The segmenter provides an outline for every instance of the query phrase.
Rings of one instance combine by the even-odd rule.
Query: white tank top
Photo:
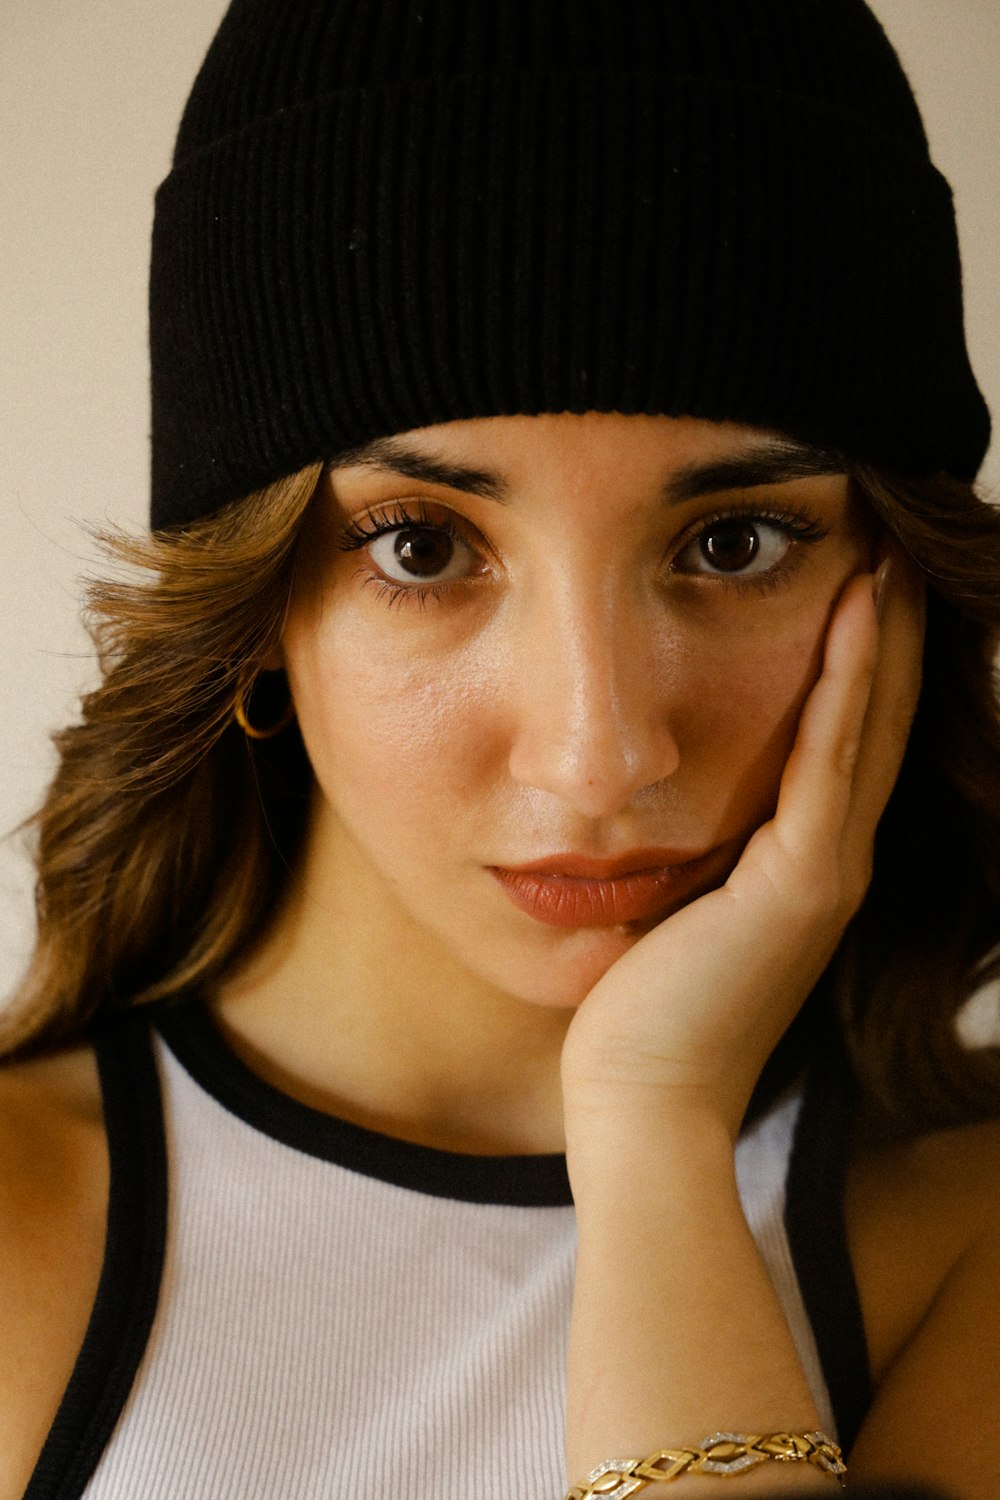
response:
[[[117,1371],[117,1410],[104,1411],[105,1439],[74,1487],[45,1486],[45,1452],[27,1497],[84,1496],[88,1500],[399,1500],[557,1500],[564,1493],[563,1450],[566,1351],[575,1259],[575,1224],[563,1157],[468,1157],[399,1142],[308,1109],[265,1085],[231,1054],[199,1005],[169,1015],[153,1040],[155,1074],[160,1080],[166,1167],[165,1236],[149,1312],[128,1380]],[[795,1090],[782,1096],[739,1140],[735,1163],[744,1210],[786,1316],[826,1431],[838,1427],[785,1229],[786,1176],[802,1096]],[[132,1348],[142,1319],[131,1318],[120,1342]],[[71,1389],[62,1426],[71,1431],[74,1403]]]

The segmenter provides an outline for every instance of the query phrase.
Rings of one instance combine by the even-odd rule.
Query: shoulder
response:
[[[0,1060],[0,1130],[14,1138],[29,1117],[36,1124],[51,1126],[99,1123],[102,1117],[101,1093],[96,1057],[90,1044],[79,1045],[25,1061]]]
[[[995,1446],[996,1414],[1000,1407],[1000,1297],[1000,1122],[938,1132],[861,1155],[852,1170],[847,1200],[848,1227],[871,1358],[875,1398],[851,1455],[852,1473],[858,1482],[919,1479],[950,1494],[985,1500],[999,1494],[1000,1469]],[[914,1442],[914,1434],[959,1434],[958,1442]]]
[[[25,1224],[36,1218],[63,1211],[76,1200],[82,1186],[81,1177],[94,1155],[105,1156],[101,1092],[95,1055],[89,1046],[81,1046],[50,1056],[23,1062],[0,1064],[0,1245],[5,1250],[23,1242]]]
[[[74,1364],[85,1331],[101,1271],[108,1190],[108,1162],[98,1070],[92,1048],[81,1046],[41,1059],[0,1065],[0,1304],[5,1309],[0,1338],[0,1500],[23,1491]]]
[[[858,1153],[849,1173],[846,1206],[848,1232],[876,1382],[902,1350],[959,1264],[1000,1256],[1000,1122],[996,1120],[932,1133]]]

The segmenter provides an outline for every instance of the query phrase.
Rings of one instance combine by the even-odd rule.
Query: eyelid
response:
[[[713,589],[726,589],[741,594],[766,593],[789,581],[803,559],[805,547],[825,540],[830,530],[812,513],[797,505],[769,506],[759,498],[716,509],[700,516],[684,530],[671,547],[668,571],[678,578],[690,579]],[[723,526],[728,522],[770,527],[784,533],[788,546],[779,559],[769,566],[758,570],[715,571],[710,568],[685,568],[681,561],[686,553],[715,527]]]
[[[339,524],[337,544],[341,550],[350,551],[361,549],[380,536],[392,531],[413,526],[424,526],[441,530],[471,546],[485,550],[485,541],[471,523],[443,504],[420,497],[394,499],[383,504],[375,504],[356,515],[344,518]]]
[[[810,510],[793,504],[777,505],[758,498],[719,506],[699,516],[685,527],[671,545],[671,552],[675,557],[707,530],[730,521],[755,522],[774,525],[786,530],[795,540],[807,542],[820,541],[829,535],[829,528]]]
[[[435,514],[431,507],[438,503],[415,497],[411,499],[395,499],[384,506],[375,505],[360,514],[342,520],[336,545],[344,552],[368,552],[368,562],[360,565],[358,572],[362,585],[375,589],[377,596],[390,606],[415,605],[422,608],[481,576],[483,569],[473,569],[468,575],[445,579],[421,581],[417,578],[407,584],[388,576],[379,565],[371,550],[373,542],[391,533],[413,527],[426,527],[446,534],[481,562],[490,549],[484,538],[468,521],[446,506],[439,506],[444,515]]]
[[[790,500],[784,500],[772,494],[746,493],[740,496],[718,502],[709,509],[700,513],[684,530],[687,535],[696,534],[707,526],[730,520],[758,520],[789,524],[826,534],[827,529],[812,507]]]

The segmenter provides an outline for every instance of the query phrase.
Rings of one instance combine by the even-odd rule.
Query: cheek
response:
[[[489,738],[481,688],[482,677],[473,660],[443,662],[402,648],[399,641],[383,642],[375,632],[355,628],[349,613],[333,610],[310,642],[290,643],[289,672],[304,737],[316,777],[329,802],[355,824],[359,818],[386,825],[387,836],[400,839],[426,815],[451,811],[473,772],[479,778],[489,774]]]
[[[820,671],[827,612],[823,609],[779,622],[766,631],[744,631],[738,637],[701,641],[690,661],[691,687],[686,696],[690,714],[679,727],[681,764],[689,770],[688,790],[697,790],[717,812],[720,833],[731,834],[759,823],[771,813],[784,765],[792,746],[801,709]]]
[[[511,707],[503,690],[504,643],[495,629],[465,635],[457,642],[446,632],[427,632],[418,620],[390,617],[387,628],[374,628],[366,610],[328,598],[321,617],[308,618],[287,639],[286,660],[309,757],[327,802],[366,844],[375,839],[401,853],[427,855],[431,840],[441,850],[504,806],[507,786]],[[690,814],[698,836],[732,837],[750,830],[770,814],[803,703],[818,673],[826,624],[835,589],[802,600],[801,594],[757,615],[748,610],[698,619],[687,613],[673,620],[649,659],[645,686],[631,706],[636,713],[668,718],[681,757],[674,781],[675,806]]]

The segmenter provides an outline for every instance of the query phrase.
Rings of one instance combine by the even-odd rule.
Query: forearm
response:
[[[857,576],[846,585],[831,615],[820,673],[806,700],[781,780],[774,816],[754,832],[724,884],[678,909],[626,952],[590,991],[569,1028],[561,1060],[568,1160],[579,1222],[579,1261],[569,1360],[568,1463],[573,1481],[608,1458],[641,1458],[662,1447],[682,1448],[718,1431],[761,1434],[816,1431],[820,1421],[785,1318],[745,1220],[736,1189],[733,1138],[765,1061],[813,988],[864,895],[870,875],[874,833],[898,769],[919,689],[922,630],[922,585],[903,569],[882,564],[877,618],[871,577]],[[836,1493],[834,1478],[809,1463],[766,1462],[738,1479],[689,1474],[673,1490],[693,1496]]]
[[[608,1457],[642,1457],[660,1447],[690,1445],[716,1430],[759,1433],[816,1430],[820,1420],[778,1300],[746,1223],[737,1192],[731,1138],[715,1119],[674,1110],[636,1119],[568,1116],[568,1158],[579,1224],[579,1250],[569,1360],[567,1462],[574,1480]],[[782,1465],[769,1462],[739,1480],[739,1494],[834,1491],[832,1479],[806,1464]],[[677,1500],[688,1488],[706,1500],[719,1490],[733,1499],[733,1481],[698,1475],[676,1481]]]

